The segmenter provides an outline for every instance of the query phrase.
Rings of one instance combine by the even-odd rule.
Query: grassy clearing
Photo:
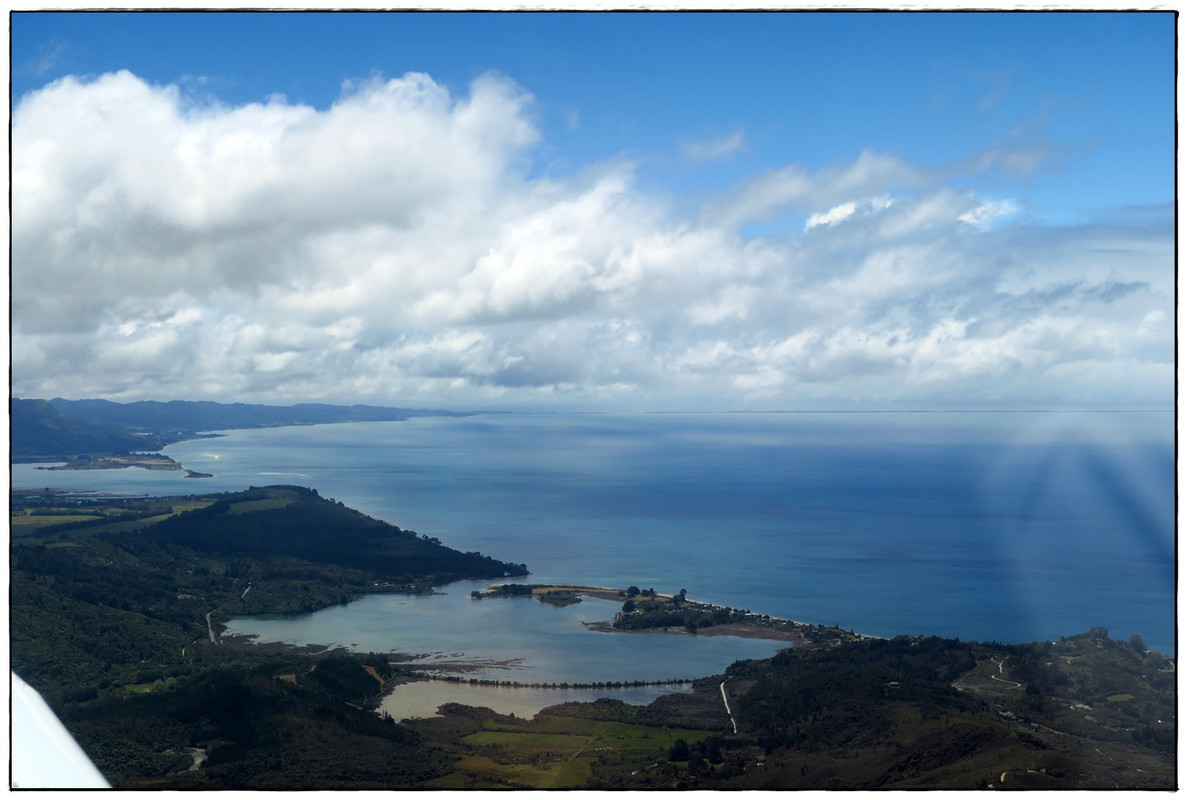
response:
[[[279,497],[260,500],[246,501],[235,503],[231,505],[226,513],[232,515],[237,515],[282,508],[287,506],[294,502],[292,498],[282,498]]]
[[[481,778],[476,772],[462,769],[459,762],[458,770],[424,784],[427,788],[432,789],[455,790],[490,789],[507,789],[506,785]]]
[[[103,515],[61,514],[63,515],[24,515],[10,517],[14,535],[22,535],[47,526],[68,523],[74,523],[91,521],[101,519]]]
[[[130,513],[161,512],[152,515],[130,520],[116,520],[106,525],[86,526],[76,529],[66,529],[58,535],[67,538],[114,533],[126,533],[147,527],[175,515],[211,505],[215,500],[207,498],[201,499],[196,498],[177,502],[166,499],[150,500],[148,510],[144,506],[129,507],[116,500],[85,511],[66,507],[61,509],[51,508],[43,510],[62,513],[30,513],[29,509],[14,507],[14,512],[10,517],[10,532],[14,540],[37,537],[39,531],[50,526],[92,523]]]
[[[165,514],[136,520],[126,520],[86,529],[85,530],[86,535],[92,535],[112,533],[124,533],[136,530],[152,525],[173,515],[174,514]]]
[[[212,504],[212,500],[205,499],[203,500],[196,500],[173,503],[173,513],[178,514],[206,507]]]
[[[496,746],[506,749],[519,749],[580,750],[590,741],[588,737],[576,735],[499,732],[493,731],[481,731],[464,738],[463,743],[474,746]]]
[[[711,735],[708,731],[649,727],[611,721],[541,715],[531,721],[517,722],[487,720],[481,730],[463,737],[459,743],[467,751],[456,764],[454,773],[431,784],[432,788],[468,788],[481,785],[539,789],[584,787],[590,776],[592,763],[605,756],[643,757],[656,760],[666,760],[668,751],[678,738],[693,743]]]

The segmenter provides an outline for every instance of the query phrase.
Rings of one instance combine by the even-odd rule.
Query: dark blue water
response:
[[[1173,416],[1169,413],[1012,413],[852,414],[494,415],[230,432],[225,438],[176,444],[166,452],[193,469],[217,474],[204,481],[141,475],[128,491],[195,492],[294,482],[452,546],[528,564],[535,580],[687,591],[692,598],[876,635],[929,634],[1011,642],[1056,638],[1104,625],[1116,639],[1140,633],[1149,645],[1169,652],[1174,647],[1174,493]],[[115,488],[121,473],[32,472],[14,468],[14,485]]]

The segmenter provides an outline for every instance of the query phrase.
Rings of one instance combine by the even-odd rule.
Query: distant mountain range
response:
[[[118,427],[92,423],[63,414],[45,400],[23,400],[14,398],[10,404],[12,458],[17,459],[86,454],[95,455],[125,454],[133,451],[156,450],[163,445],[159,437],[139,435]]]
[[[101,399],[69,400],[58,398],[52,400],[12,398],[11,403],[12,458],[42,458],[67,455],[115,455],[137,451],[154,450],[204,431],[364,421],[397,421],[419,416],[465,416],[460,412],[357,405],[299,404],[287,407],[237,403],[228,404],[206,401],[146,401],[119,403]]]

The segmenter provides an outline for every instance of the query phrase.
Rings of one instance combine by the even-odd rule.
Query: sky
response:
[[[951,408],[1172,408],[1174,388],[1175,19],[1171,13],[15,13],[11,17],[11,391],[17,397],[289,403],[306,402],[534,410],[809,410]]]

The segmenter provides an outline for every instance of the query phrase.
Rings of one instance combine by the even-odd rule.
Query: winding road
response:
[[[991,674],[991,679],[1001,682],[1011,684],[1013,688],[1021,688],[1023,684],[1008,680],[992,675]],[[999,674],[1004,674],[1003,666],[1009,655],[1001,657],[1003,658],[999,661],[995,660],[991,658],[992,663],[997,664]]]

